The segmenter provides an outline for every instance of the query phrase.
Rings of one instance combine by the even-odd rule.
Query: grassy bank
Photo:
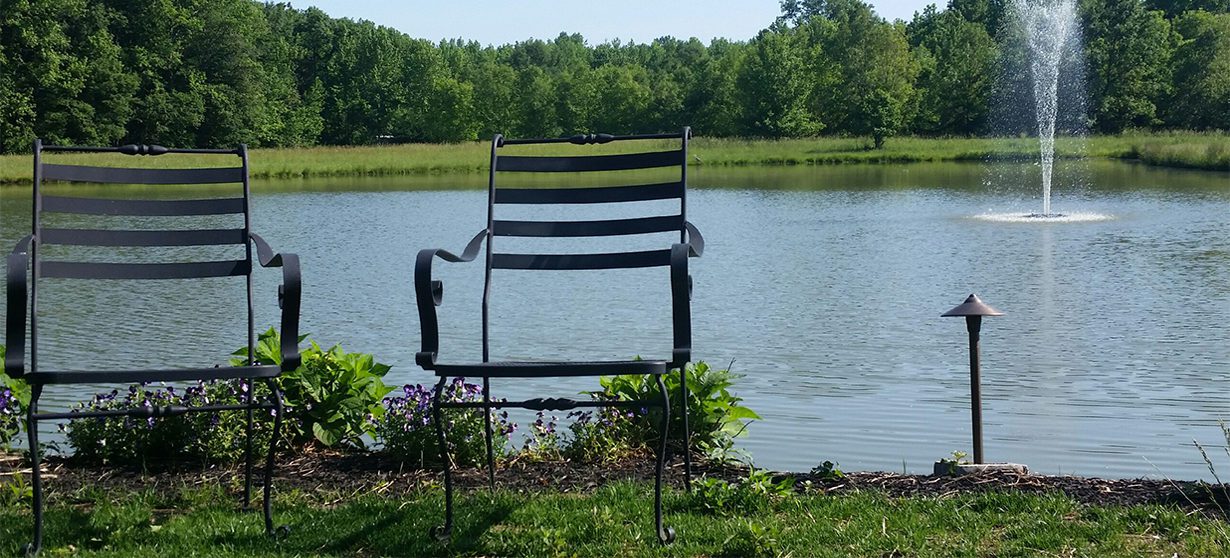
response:
[[[452,547],[431,542],[426,531],[442,518],[442,493],[439,489],[416,490],[397,497],[385,497],[380,484],[365,493],[332,493],[326,488],[280,494],[275,503],[276,521],[291,526],[290,537],[276,542],[265,536],[259,512],[238,512],[234,498],[218,487],[184,489],[171,493],[105,491],[94,489],[57,497],[49,511],[44,556],[436,556],[937,556],[1225,556],[1229,551],[1226,523],[1165,506],[1109,507],[1085,506],[1063,496],[1004,493],[963,494],[944,498],[891,498],[873,491],[833,496],[812,492],[769,501],[730,513],[711,513],[698,496],[670,490],[664,503],[668,522],[680,535],[674,546],[659,547],[652,527],[652,486],[622,481],[585,494],[472,492],[459,499]],[[28,506],[0,498],[0,553],[15,556],[31,530]]]
[[[881,150],[870,149],[869,138],[824,138],[777,140],[712,139],[701,137],[692,142],[692,165],[715,166],[840,164],[847,163],[898,163],[948,161],[982,161],[992,158],[1029,160],[1037,157],[1037,140],[1030,138],[891,138]],[[254,178],[292,178],[314,176],[338,176],[476,173],[486,172],[490,150],[487,141],[448,145],[424,144],[354,147],[319,147],[296,149],[258,149],[251,152],[251,173]],[[1080,140],[1061,137],[1056,145],[1060,157],[1080,156],[1137,160],[1150,165],[1230,171],[1230,135],[1219,133],[1177,133],[1096,136]],[[0,155],[0,183],[25,183],[30,181],[31,167],[29,155]],[[69,156],[57,158],[58,162],[88,162],[90,156]],[[602,148],[614,153],[627,147],[618,143]],[[523,153],[535,147],[519,147]],[[173,165],[172,159],[162,159],[168,165]],[[231,164],[220,157],[219,164]]]

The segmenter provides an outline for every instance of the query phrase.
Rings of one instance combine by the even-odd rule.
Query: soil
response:
[[[873,472],[852,472],[840,477],[784,472],[774,473],[775,479],[794,477],[796,490],[837,494],[859,491],[879,491],[891,497],[922,497],[943,498],[974,492],[1010,491],[1037,494],[1061,493],[1083,504],[1100,506],[1160,504],[1171,505],[1189,511],[1223,517],[1230,508],[1230,486],[1160,479],[1107,479],[1071,476],[1052,476],[999,471],[955,477]],[[328,502],[370,492],[397,497],[443,481],[439,468],[423,467],[370,453],[311,452],[278,458],[273,485],[280,491],[296,489]],[[48,458],[43,463],[45,486],[49,493],[72,494],[89,487],[110,491],[157,490],[171,493],[183,487],[217,485],[237,488],[242,486],[243,466],[162,466],[139,469],[80,463],[68,458]],[[497,465],[496,487],[525,492],[542,491],[587,492],[605,484],[622,480],[653,480],[654,462],[647,458],[596,464],[555,461],[508,460]],[[703,475],[732,481],[747,478],[747,467],[694,463],[693,479]],[[486,468],[464,468],[453,472],[456,486],[469,489],[487,486]],[[16,474],[29,475],[28,464],[16,455],[0,455],[0,482]],[[675,487],[684,486],[683,465],[677,460],[667,466],[666,481]],[[258,486],[262,468],[253,471]]]

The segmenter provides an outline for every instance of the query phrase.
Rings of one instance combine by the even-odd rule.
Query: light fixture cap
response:
[[[971,294],[964,302],[941,315],[943,317],[959,317],[982,316],[1002,316],[1003,313],[986,304],[978,298],[975,294]]]

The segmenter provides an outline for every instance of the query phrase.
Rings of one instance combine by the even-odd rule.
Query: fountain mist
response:
[[[1060,67],[1069,49],[1079,48],[1077,17],[1075,0],[1013,0],[1013,8],[1025,37],[1025,42],[1029,52],[1040,149],[1040,160],[1042,175],[1043,205],[1041,217],[1051,216],[1050,199],[1054,162],[1055,132],[1059,109],[1059,95]]]

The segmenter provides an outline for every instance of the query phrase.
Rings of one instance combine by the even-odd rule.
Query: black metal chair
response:
[[[680,133],[626,136],[586,135],[553,139],[506,139],[497,134],[491,149],[487,226],[471,240],[460,256],[437,248],[419,251],[415,266],[416,300],[421,323],[422,346],[416,357],[417,364],[439,376],[433,398],[433,413],[444,465],[446,514],[444,526],[432,529],[439,540],[449,540],[453,524],[453,487],[441,410],[445,408],[481,408],[485,411],[488,484],[494,486],[491,409],[517,406],[538,411],[610,406],[631,408],[654,407],[662,408],[661,441],[657,453],[655,485],[655,524],[660,542],[666,544],[674,540],[674,530],[663,525],[661,501],[663,468],[667,449],[670,403],[662,376],[677,368],[685,391],[683,395],[685,478],[690,485],[690,443],[686,419],[687,403],[684,367],[691,359],[690,281],[687,258],[703,254],[703,237],[686,218],[687,153],[690,130],[684,127]],[[542,270],[594,270],[669,266],[673,325],[673,352],[669,359],[589,362],[490,362],[489,355],[488,303],[490,298],[492,269]],[[438,363],[439,337],[436,307],[442,302],[443,283],[432,279],[432,265],[435,257],[452,262],[470,262],[477,257],[485,240],[487,244],[483,301],[482,362],[467,364]],[[654,375],[663,397],[657,401],[577,401],[560,398],[537,398],[520,401],[492,401],[490,394],[490,378],[539,378],[614,375]],[[522,254],[498,252],[492,241],[497,237],[590,237],[668,233],[679,232],[679,242],[662,249],[613,253],[561,254]],[[590,204],[634,202],[653,200],[679,201],[677,213],[626,219],[570,221],[524,221],[496,219],[496,211],[508,204]],[[663,183],[622,186],[542,189],[500,187],[500,177],[508,173],[616,172],[643,169],[666,169],[672,167],[678,168],[678,179]],[[678,149],[621,154],[552,156],[500,155],[501,148],[518,145],[570,143],[580,145],[641,140],[673,140],[680,141]],[[453,402],[441,400],[445,383],[450,377],[482,377],[482,402]]]
[[[263,507],[266,530],[273,532],[270,492],[274,453],[281,427],[283,405],[275,377],[299,366],[298,329],[301,289],[299,261],[295,254],[275,254],[264,240],[252,232],[247,150],[171,149],[155,145],[126,145],[118,148],[45,146],[38,140],[34,141],[33,233],[19,241],[8,259],[5,373],[28,383],[33,390],[26,421],[32,468],[34,535],[26,554],[35,554],[41,549],[43,532],[43,504],[38,427],[39,421],[118,416],[156,418],[192,412],[247,411],[247,429],[244,508],[250,505],[252,482],[252,445],[253,409],[273,409],[274,426],[264,470]],[[248,355],[254,355],[255,335],[253,320],[253,251],[263,267],[283,267],[283,283],[277,291],[281,313],[281,365],[256,365],[250,356],[248,366],[98,371],[51,371],[39,369],[38,286],[41,279],[124,280],[187,279],[243,277],[247,283]],[[38,413],[38,401],[46,385],[208,380],[235,379],[247,381],[247,400],[240,404],[188,407],[176,406],[71,412]],[[108,263],[48,260],[40,248],[51,245],[90,247],[169,247],[231,245],[239,258],[231,260],[160,263]],[[231,197],[196,199],[102,199],[45,195],[41,188],[46,181],[163,185],[235,184]],[[44,152],[82,152],[156,156],[169,153],[237,156],[240,165],[222,168],[135,168],[53,164],[43,161]],[[148,217],[181,217],[176,225],[188,227],[172,230],[118,230],[115,217],[126,219]],[[235,229],[205,229],[185,216],[227,216],[243,225]],[[51,228],[42,224],[45,213],[70,214],[73,224],[89,221],[98,228]],[[254,400],[252,381],[264,380],[272,393],[268,402]],[[25,356],[27,330],[30,342],[28,371]],[[140,250],[144,256],[158,259],[155,250]]]

